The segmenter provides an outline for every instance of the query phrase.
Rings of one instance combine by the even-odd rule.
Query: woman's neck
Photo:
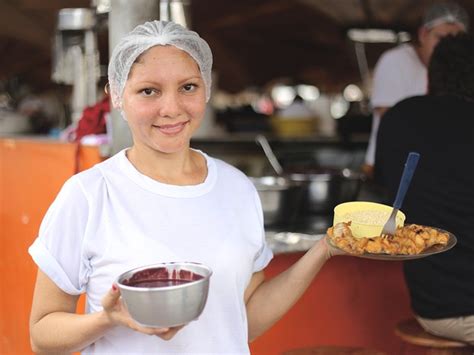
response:
[[[207,166],[206,161],[203,155],[197,152],[187,148],[182,151],[174,153],[165,153],[156,151],[146,147],[135,145],[126,152],[127,157],[137,170],[143,174],[157,181],[168,184],[175,185],[196,185],[204,182],[207,176]]]

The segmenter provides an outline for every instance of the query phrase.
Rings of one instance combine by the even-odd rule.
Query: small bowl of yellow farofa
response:
[[[392,207],[387,205],[371,202],[355,201],[353,202],[348,202],[337,205],[334,210],[334,221],[333,225],[335,226],[339,223],[349,223],[353,238],[368,238],[380,236],[384,225],[388,219],[392,211]],[[399,210],[396,217],[396,222],[397,228],[403,227],[406,217],[404,213]]]

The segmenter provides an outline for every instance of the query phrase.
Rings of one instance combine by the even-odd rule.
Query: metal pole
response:
[[[111,0],[111,7],[109,15],[109,52],[112,53],[112,50],[122,37],[138,25],[148,21],[159,19],[159,0]],[[110,125],[112,141],[108,151],[101,152],[106,155],[112,155],[125,148],[131,146],[132,140],[130,130],[127,123],[122,117],[118,110],[112,109],[110,119]]]
[[[87,94],[86,100],[87,106],[93,106],[97,101],[97,83],[99,80],[100,75],[99,70],[99,61],[97,45],[97,40],[95,32],[92,30],[86,30],[84,36],[84,57],[86,72],[86,83],[87,87],[86,96]]]

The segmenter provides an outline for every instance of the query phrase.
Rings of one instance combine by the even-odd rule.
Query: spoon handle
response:
[[[400,210],[402,204],[411,181],[418,163],[419,157],[420,159],[420,154],[416,152],[409,152],[404,168],[402,176],[393,207]]]
[[[257,142],[261,145],[266,156],[272,167],[278,175],[282,175],[283,173],[283,169],[281,165],[273,152],[273,151],[267,139],[264,135],[260,134],[255,137]]]

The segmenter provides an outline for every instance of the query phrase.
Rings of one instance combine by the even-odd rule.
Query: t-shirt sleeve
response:
[[[391,107],[401,99],[405,93],[401,82],[400,65],[400,60],[398,52],[388,51],[381,56],[374,69],[371,103],[373,107]]]
[[[86,258],[83,254],[84,235],[87,226],[89,206],[80,182],[76,177],[72,177],[64,185],[55,200],[49,208],[41,224],[38,236],[28,251],[39,268],[43,272],[60,288],[65,292],[72,295],[77,295],[84,292],[89,272],[89,265]]]
[[[264,222],[263,213],[261,202],[256,190],[254,195],[255,199],[255,203],[259,215],[259,219],[260,223],[259,223],[261,231],[261,238],[260,247],[254,258],[253,271],[254,273],[263,270],[269,263],[273,257],[273,253],[271,249],[266,242],[264,226]]]

